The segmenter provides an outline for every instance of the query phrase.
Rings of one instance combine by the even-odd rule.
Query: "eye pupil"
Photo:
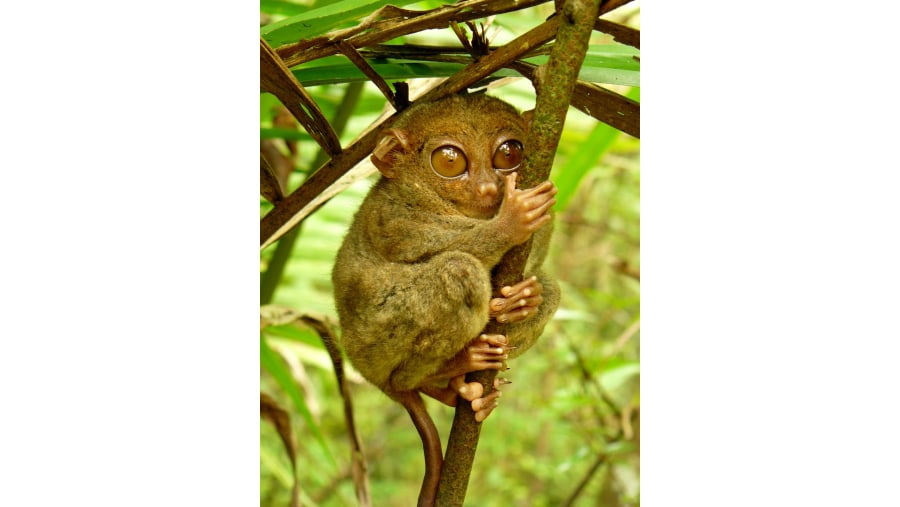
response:
[[[503,170],[509,170],[517,167],[522,163],[524,150],[521,142],[514,140],[509,140],[500,145],[496,151],[493,158],[493,164],[496,169]]]
[[[431,164],[434,171],[441,176],[450,178],[462,175],[467,169],[467,160],[461,149],[449,145],[438,147],[433,153],[432,151],[431,160]]]

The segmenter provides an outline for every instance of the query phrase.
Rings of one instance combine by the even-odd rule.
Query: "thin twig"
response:
[[[594,462],[579,482],[574,490],[562,505],[562,507],[567,507],[573,505],[575,501],[585,488],[595,474],[606,461],[606,456],[601,453],[596,458]]]
[[[359,52],[355,47],[343,40],[338,43],[338,45],[341,52],[374,83],[386,98],[391,105],[398,111],[399,109],[395,100],[394,94],[389,85],[375,70]]]

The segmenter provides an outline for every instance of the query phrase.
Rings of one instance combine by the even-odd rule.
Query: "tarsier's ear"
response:
[[[406,132],[400,129],[390,128],[381,133],[371,156],[371,161],[386,178],[395,178],[397,174],[396,162],[400,154],[409,150],[410,146],[408,136]]]
[[[525,121],[527,129],[531,130],[532,123],[534,116],[535,111],[534,109],[523,112],[521,115],[522,117]]]

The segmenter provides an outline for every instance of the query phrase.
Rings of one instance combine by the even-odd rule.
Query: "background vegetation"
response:
[[[640,437],[639,346],[640,328],[639,141],[571,107],[551,175],[561,191],[554,238],[545,270],[559,280],[563,293],[559,311],[536,346],[513,363],[500,407],[483,426],[466,505],[639,505],[639,451]],[[286,414],[296,449],[296,477],[302,503],[310,505],[356,505],[347,427],[331,361],[317,334],[300,323],[263,328],[261,390]],[[354,213],[375,177],[356,181],[309,216],[300,227],[283,269],[272,270],[277,245],[260,251],[263,303],[335,318],[330,273],[337,250]],[[348,369],[357,427],[367,459],[372,499],[374,506],[413,505],[423,470],[420,440],[404,410]],[[377,87],[363,78],[347,83],[353,69],[340,55],[291,68],[333,126],[341,104],[352,110],[339,137],[344,147],[390,107]],[[260,95],[261,149],[280,162],[287,193],[298,187],[324,161],[315,142],[291,118],[273,94]],[[260,505],[289,505],[295,476],[289,453],[274,425],[260,422]],[[306,4],[261,0],[263,38],[279,21],[331,5],[343,6],[322,30],[351,26],[369,12],[354,13],[350,7],[361,2],[321,2]],[[488,31],[492,45],[504,43],[539,24],[554,11],[552,3],[495,16]],[[383,60],[379,72],[395,72],[395,80],[446,75],[460,68],[442,65]],[[524,110],[534,106],[534,90],[527,79],[507,78],[488,91]],[[460,45],[451,29],[425,31],[390,42],[437,45]],[[429,410],[446,442],[453,415],[452,410],[428,399]],[[639,8],[635,2],[610,13],[603,18],[639,28]],[[595,31],[591,50],[605,46],[612,52],[623,50],[610,36]],[[600,82],[629,77],[599,63],[592,69]],[[607,83],[607,87],[637,100],[637,88]],[[421,2],[404,7],[419,10],[441,6],[440,2]],[[261,217],[270,211],[270,202],[260,199]],[[285,377],[299,388],[294,392],[285,388]]]

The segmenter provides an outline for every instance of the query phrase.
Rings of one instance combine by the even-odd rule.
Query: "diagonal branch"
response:
[[[633,28],[603,19],[597,19],[594,26],[595,30],[612,35],[615,41],[640,49],[640,31]]]
[[[313,100],[288,69],[284,63],[274,52],[265,40],[260,38],[260,74],[261,90],[273,93],[300,123],[320,146],[331,156],[341,152],[340,142],[329,123]]]
[[[371,80],[382,93],[395,110],[399,110],[394,94],[387,82],[375,70],[353,45],[348,43],[346,40],[341,40],[338,45],[341,52],[359,69],[363,72],[363,74]]]
[[[274,170],[261,152],[260,157],[260,177],[261,195],[271,202],[276,203],[284,197],[280,184],[274,173]]]
[[[640,139],[640,103],[611,91],[595,84],[579,80],[576,83],[571,101],[571,105],[594,118],[630,135]],[[507,66],[533,81],[536,79],[536,72],[537,66],[526,62],[517,61]]]

